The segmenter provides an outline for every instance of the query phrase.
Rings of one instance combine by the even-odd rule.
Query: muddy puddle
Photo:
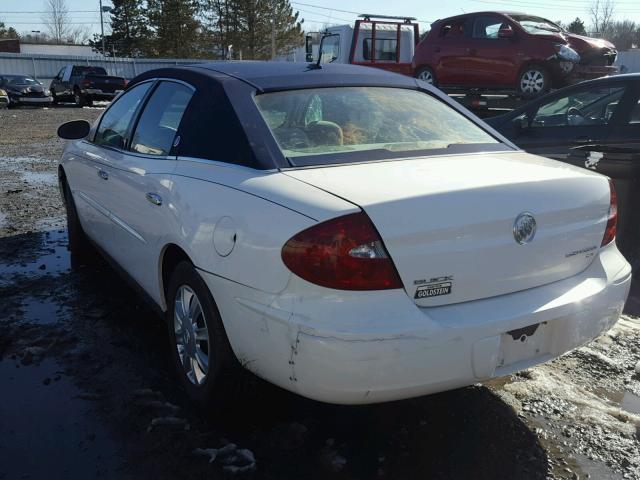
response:
[[[70,271],[70,257],[67,247],[67,235],[65,229],[58,229],[21,236],[11,237],[0,243],[0,287],[10,284],[15,276],[40,276],[46,274],[54,275]]]
[[[616,406],[628,412],[640,415],[640,397],[628,391],[612,391],[602,388],[596,388],[594,391],[597,395],[607,400]]]
[[[81,393],[64,373],[62,367],[52,359],[45,359],[39,364],[24,365],[17,359],[5,358],[0,363],[0,378],[2,382],[2,400],[0,404],[0,460],[0,479],[26,479],[114,478],[119,465],[118,445],[96,418],[86,402],[78,398]]]

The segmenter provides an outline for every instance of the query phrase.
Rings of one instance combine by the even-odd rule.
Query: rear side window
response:
[[[105,113],[101,120],[94,139],[94,144],[116,148],[124,148],[126,142],[128,129],[132,119],[137,109],[144,97],[150,87],[151,83],[148,82],[137,85],[118,98]]]
[[[383,39],[377,38],[375,41],[375,60],[386,61],[396,61],[397,57],[397,39]],[[363,56],[364,60],[372,60],[372,38],[365,38],[363,41]]]
[[[462,38],[464,35],[464,28],[466,20],[461,21],[445,23],[442,27],[440,33],[440,37],[445,38]]]
[[[161,82],[155,90],[146,105],[138,123],[131,144],[131,150],[140,153],[154,155],[169,155],[184,113],[193,95],[192,89],[182,84],[171,82]]]

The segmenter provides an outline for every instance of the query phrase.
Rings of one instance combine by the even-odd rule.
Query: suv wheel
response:
[[[418,70],[415,77],[429,84],[434,85],[436,84],[435,76],[432,70],[428,67],[423,67]]]
[[[74,91],[74,102],[77,107],[81,107],[85,106],[85,99],[84,95],[81,94],[80,90],[76,88]]]
[[[538,66],[529,66],[523,70],[518,79],[517,89],[520,95],[527,98],[533,98],[545,93],[548,88],[549,78],[547,71],[543,68]]]
[[[231,364],[232,354],[219,313],[209,290],[202,278],[189,262],[184,261],[177,265],[171,277],[167,293],[167,317],[168,333],[173,361],[181,382],[191,400],[201,405],[205,405],[215,401],[223,401],[227,395],[227,382],[224,375],[226,367]]]

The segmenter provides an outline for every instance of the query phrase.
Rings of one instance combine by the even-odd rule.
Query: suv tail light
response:
[[[87,87],[91,86],[92,82],[90,80],[86,79],[84,79],[82,83],[83,87]]]
[[[613,181],[609,178],[610,194],[610,205],[608,215],[608,219],[606,227],[601,246],[605,246],[615,240],[616,233],[617,229],[617,220],[618,216],[617,207],[617,196]]]
[[[295,274],[312,283],[330,288],[346,290],[378,290],[402,288],[402,284],[395,267],[386,250],[378,233],[367,215],[361,212],[332,219],[309,228],[292,237],[282,248],[282,258],[286,266]]]

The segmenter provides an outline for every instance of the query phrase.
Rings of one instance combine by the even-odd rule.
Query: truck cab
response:
[[[357,20],[353,26],[347,25],[328,27],[323,33],[316,59],[320,63],[335,63],[354,64],[379,68],[407,75],[413,76],[412,61],[415,49],[419,39],[419,28],[413,17],[401,17],[377,16],[364,14]],[[308,41],[307,46],[307,56],[313,56],[312,46]]]

